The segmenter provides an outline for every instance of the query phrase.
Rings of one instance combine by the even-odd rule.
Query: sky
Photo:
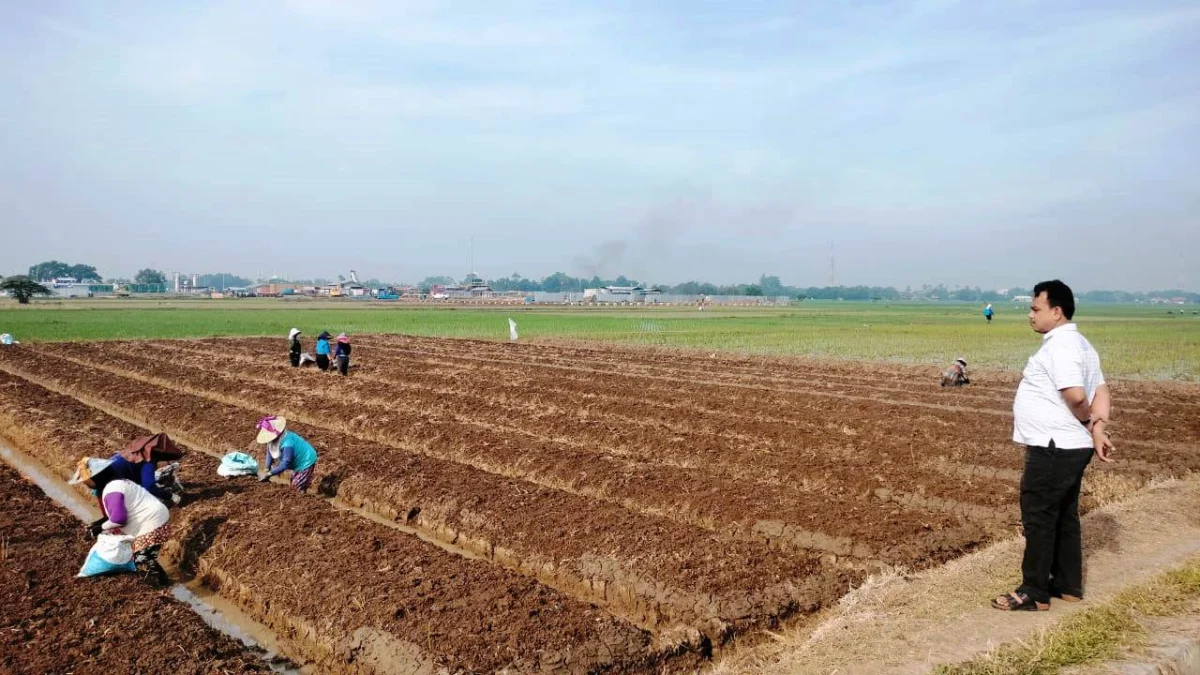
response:
[[[766,272],[793,286],[827,285],[834,273],[841,284],[1024,286],[1055,276],[1080,289],[1200,288],[1200,2],[1063,0],[775,2],[771,1],[267,0],[119,3],[0,0],[0,274],[13,274],[48,258],[95,265],[105,276],[131,276],[137,269],[332,278],[355,268],[361,277],[412,282],[433,274],[542,277],[551,273],[631,277],[652,283],[753,281]]]

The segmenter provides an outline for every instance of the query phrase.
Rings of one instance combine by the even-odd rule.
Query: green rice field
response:
[[[694,307],[653,308],[422,306],[373,302],[249,299],[161,301],[95,299],[63,302],[47,301],[21,307],[8,301],[0,302],[0,332],[10,332],[23,341],[92,340],[279,335],[282,351],[287,330],[295,325],[311,337],[322,330],[350,333],[395,333],[497,340],[508,339],[507,317],[517,321],[522,341],[581,340],[764,354],[943,364],[961,355],[977,368],[1019,370],[1040,341],[1027,325],[1025,307],[998,304],[996,321],[988,326],[976,305],[941,303],[798,302],[786,307],[711,309],[699,313]],[[1075,320],[1100,353],[1107,374],[1116,377],[1200,380],[1200,317],[1192,306],[1080,306]]]

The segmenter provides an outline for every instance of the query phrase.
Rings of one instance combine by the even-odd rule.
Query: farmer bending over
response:
[[[169,514],[166,506],[136,482],[116,477],[112,467],[114,460],[84,457],[79,462],[70,484],[83,484],[93,489],[99,497],[104,518],[89,528],[89,532],[93,537],[102,533],[130,535],[134,537],[132,544],[135,565],[155,582],[165,585],[167,578],[157,560],[161,546],[170,537]]]
[[[271,478],[289,470],[293,471],[290,484],[300,492],[306,492],[310,485],[318,456],[313,446],[302,437],[294,432],[286,430],[287,421],[284,417],[270,416],[259,420],[257,442],[266,446],[265,465],[267,472],[259,477],[260,482],[266,482]]]
[[[139,485],[167,506],[178,505],[183,497],[157,484],[156,479],[156,471],[159,462],[182,459],[182,453],[171,439],[163,433],[148,436],[138,437],[123,450],[112,457],[112,464],[109,469],[115,479],[128,480]]]
[[[350,359],[351,347],[349,339],[345,333],[340,333],[336,340],[335,354],[338,372],[343,376],[347,376]]]
[[[300,367],[302,348],[299,337],[303,332],[296,328],[292,328],[289,332],[289,360],[292,367]]]
[[[965,359],[960,357],[954,361],[946,371],[942,374],[941,387],[955,387],[970,384],[967,374],[967,363]]]

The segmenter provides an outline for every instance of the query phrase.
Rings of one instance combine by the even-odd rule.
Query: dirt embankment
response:
[[[780,552],[754,540],[722,539],[711,532],[572,494],[491,474],[462,464],[402,452],[382,453],[378,444],[298,423],[293,427],[316,444],[323,452],[316,479],[321,491],[349,504],[423,530],[440,539],[544,581],[584,601],[596,603],[661,635],[693,636],[688,641],[703,650],[736,632],[773,625],[797,612],[811,611],[837,598],[855,577],[842,568],[825,564],[816,554]],[[30,351],[20,366],[80,394],[107,401],[173,433],[222,449],[245,440],[259,413],[130,380]]]
[[[82,523],[8,466],[0,461],[0,609],[0,673],[172,673],[176,675],[268,672],[258,653],[206,625],[200,617],[162,591],[155,590],[136,574],[82,579],[74,578],[91,545],[82,532]]]
[[[483,562],[458,557],[415,538],[336,509],[323,500],[299,495],[285,485],[260,485],[249,479],[230,482],[215,476],[216,461],[192,451],[183,465],[191,501],[174,515],[174,534],[163,554],[277,633],[287,654],[316,664],[326,672],[367,673],[409,668],[414,672],[452,671],[489,672],[508,668],[516,672],[641,671],[658,666],[668,654],[651,646],[649,634],[546,587]],[[7,375],[0,375],[0,427],[25,451],[65,474],[78,456],[124,441],[141,430],[71,399]]]
[[[321,450],[314,496],[301,497],[284,486],[216,479],[213,459],[194,452],[184,467],[199,499],[181,510],[168,556],[279,633],[292,652],[335,672],[368,672],[401,664],[408,669],[636,672],[690,668],[698,653],[737,633],[777,627],[838,597],[849,583],[887,562],[926,568],[1014,531],[1020,451],[1008,442],[1014,377],[985,378],[967,390],[942,391],[926,368],[889,367],[863,382],[863,365],[722,356],[708,359],[650,350],[595,349],[366,335],[357,340],[352,378],[287,368],[280,340],[250,339],[21,346],[0,353],[0,372],[0,423],[29,452],[66,474],[80,454],[112,453],[142,426],[166,431],[210,453],[249,449],[255,419],[280,412]],[[1086,507],[1131,492],[1156,477],[1200,469],[1200,423],[1187,405],[1200,399],[1200,388],[1117,383],[1122,462],[1090,471]]]
[[[935,378],[912,375],[890,382],[899,375],[860,366],[857,376],[836,375],[855,366],[833,365],[827,373],[814,366],[809,384],[799,388],[788,378],[791,368],[783,367],[779,373],[739,372],[714,381],[704,369],[709,365],[682,360],[650,377],[610,354],[599,361],[547,366],[537,359],[523,363],[524,353],[507,350],[494,357],[495,344],[478,346],[482,353],[463,351],[476,345],[449,345],[426,352],[391,346],[372,346],[375,341],[388,344],[408,338],[376,337],[361,348],[359,377],[461,398],[458,409],[470,410],[474,401],[487,400],[515,408],[531,408],[569,420],[578,417],[588,424],[623,428],[651,426],[693,445],[692,433],[715,433],[745,448],[765,447],[782,454],[817,448],[833,448],[876,457],[892,456],[918,463],[932,455],[945,460],[1019,470],[1022,458],[1011,442],[1011,400],[1017,383],[973,385],[968,389],[942,389]],[[1182,383],[1115,382],[1114,433],[1137,464],[1105,468],[1127,476],[1131,470],[1145,475],[1178,474],[1200,469],[1200,456],[1190,450],[1200,441],[1200,418],[1188,413],[1200,399],[1200,387]],[[263,339],[239,343],[239,362],[229,369],[279,367],[278,349]],[[210,355],[199,342],[167,341],[148,346],[147,352],[186,353],[199,363]],[[863,368],[871,374],[864,383]]]
[[[816,469],[811,478],[827,483],[825,490],[797,490],[795,486],[753,484],[710,473],[702,477],[685,467],[594,453],[586,449],[502,434],[487,428],[461,424],[443,411],[411,411],[399,398],[395,411],[382,417],[358,416],[354,403],[338,396],[315,401],[299,388],[293,394],[245,384],[244,394],[277,406],[260,409],[287,412],[309,424],[296,427],[327,442],[331,457],[354,444],[353,438],[331,438],[326,427],[355,428],[355,437],[374,445],[375,451],[346,453],[356,463],[378,462],[369,473],[404,479],[391,465],[400,458],[399,450],[470,467],[610,503],[651,516],[665,516],[686,525],[709,529],[736,539],[762,541],[786,550],[813,551],[847,557],[913,564],[950,558],[984,539],[984,527],[965,521],[952,504],[940,509],[935,503],[900,503],[879,499],[873,492],[881,480],[909,486],[898,471],[846,474],[847,484]],[[247,426],[250,422],[230,423],[233,417],[252,418],[252,411],[178,391],[151,392],[155,386],[31,350],[19,366],[50,374],[73,387],[118,402],[126,409],[157,409],[157,424],[211,423],[214,419],[228,420],[214,428],[224,430]],[[201,386],[213,376],[197,375],[189,386]],[[165,405],[161,400],[188,401],[186,405]],[[393,452],[381,453],[379,443],[388,444]]]

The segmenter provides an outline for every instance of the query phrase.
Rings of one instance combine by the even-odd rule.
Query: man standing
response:
[[[1029,318],[1032,329],[1043,336],[1042,346],[1027,362],[1014,402],[1014,441],[1027,446],[1021,489],[1020,504],[1026,545],[1022,563],[1023,583],[1013,592],[992,600],[993,608],[1010,611],[1047,610],[1052,596],[1068,601],[1082,600],[1083,586],[1081,533],[1078,505],[1082,476],[1094,453],[1102,461],[1110,461],[1113,448],[1106,432],[1111,403],[1096,351],[1072,322],[1075,306],[1072,290],[1058,279],[1035,285]]]

